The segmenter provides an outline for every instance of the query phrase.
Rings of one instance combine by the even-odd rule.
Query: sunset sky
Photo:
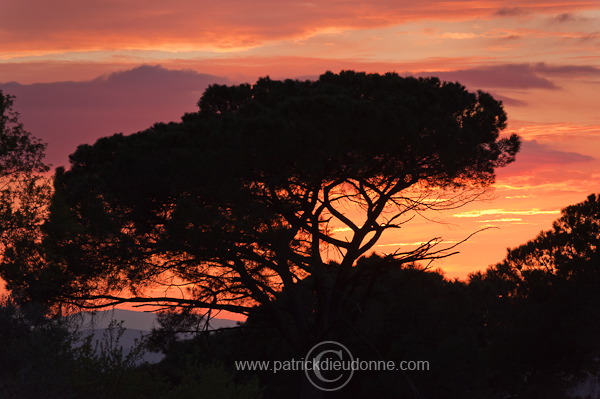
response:
[[[382,240],[377,251],[388,252],[439,236],[450,245],[484,226],[498,227],[478,234],[460,247],[461,254],[436,263],[450,277],[461,277],[501,260],[506,250],[534,237],[541,229],[548,229],[563,207],[583,201],[588,194],[600,191],[600,7],[599,1],[454,1],[324,0],[320,1],[230,0],[214,1],[100,0],[3,0],[0,15],[0,90],[17,96],[16,106],[27,129],[48,143],[47,158],[54,167],[68,164],[68,156],[80,143],[93,143],[97,138],[118,132],[133,133],[160,121],[178,121],[183,112],[191,112],[208,83],[254,82],[260,75],[275,78],[313,78],[328,70],[338,72],[343,69],[380,73],[394,71],[402,75],[433,76],[463,83],[470,90],[484,89],[503,101],[510,121],[506,134],[517,132],[525,141],[516,163],[500,171],[490,198],[450,212],[430,214]]]

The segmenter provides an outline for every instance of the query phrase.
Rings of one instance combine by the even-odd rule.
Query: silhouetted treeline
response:
[[[597,249],[600,239],[600,198],[592,194],[582,203],[566,208],[551,230],[542,233],[532,241],[510,251],[503,262],[471,275],[467,281],[449,281],[440,272],[374,255],[360,260],[355,269],[355,274],[368,269],[354,293],[356,306],[347,307],[331,334],[350,349],[355,357],[366,360],[428,360],[429,371],[399,372],[357,372],[349,384],[340,391],[324,393],[325,398],[370,397],[411,398],[566,398],[578,381],[597,375],[600,350],[600,278]],[[23,310],[7,303],[0,309],[0,390],[6,398],[68,398],[72,397],[103,398],[205,398],[298,397],[304,376],[303,372],[259,372],[237,371],[233,365],[240,360],[288,360],[297,355],[259,306],[242,328],[199,334],[192,340],[182,341],[158,332],[149,340],[154,350],[161,350],[167,355],[161,363],[154,365],[135,365],[120,355],[95,353],[88,347],[73,348],[73,335],[55,321],[48,320],[33,307]],[[304,311],[310,311],[315,294],[306,289]],[[325,273],[335,274],[336,264],[331,263]],[[279,306],[286,306],[285,290],[279,300]]]

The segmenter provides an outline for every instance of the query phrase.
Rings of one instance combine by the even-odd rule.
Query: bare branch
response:
[[[176,307],[193,306],[197,308],[202,308],[220,310],[225,310],[248,315],[253,308],[252,306],[235,305],[223,303],[206,302],[197,300],[168,297],[120,297],[109,295],[88,295],[90,296],[69,297],[64,303],[87,309],[98,309],[112,307],[120,304],[131,303],[142,303],[138,306],[157,306]],[[93,304],[87,302],[102,301],[103,299],[110,302]]]

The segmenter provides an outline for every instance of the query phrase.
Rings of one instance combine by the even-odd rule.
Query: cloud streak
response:
[[[475,221],[478,223],[487,223],[506,222],[521,222],[524,220],[521,218],[498,218],[500,219],[495,219],[481,220]]]
[[[534,209],[524,210],[517,210],[495,209],[489,209],[469,211],[455,214],[451,216],[458,218],[475,218],[483,216],[494,215],[524,215],[528,216],[537,215],[541,215],[560,214],[560,210],[542,210],[535,208]]]

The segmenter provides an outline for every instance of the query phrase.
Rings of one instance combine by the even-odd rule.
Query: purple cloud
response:
[[[506,6],[497,10],[497,11],[493,14],[497,16],[508,17],[517,16],[530,13],[521,7],[510,7]]]
[[[497,100],[502,101],[504,105],[519,106],[527,106],[528,104],[524,101],[519,100],[508,96],[498,94],[491,92],[490,94]]]
[[[196,102],[210,83],[229,83],[227,78],[199,73],[187,70],[168,70],[158,66],[149,66],[145,65],[126,71],[114,73],[89,81],[81,82],[64,82],[24,85],[16,83],[0,84],[0,88],[5,92],[16,96],[15,108],[21,113],[21,119],[28,131],[49,143],[46,160],[56,166],[65,165],[69,154],[73,152],[79,144],[94,142],[97,138],[118,132],[131,133],[147,128],[156,122],[166,122],[179,120],[184,113],[194,111]]]
[[[444,80],[457,81],[472,87],[483,88],[504,88],[519,89],[532,88],[555,89],[559,88],[551,81],[541,76],[531,64],[505,64],[503,65],[492,66],[445,72],[433,72],[419,75],[429,75],[438,76]]]
[[[458,81],[473,88],[482,88],[486,89],[493,88],[518,89],[546,89],[555,90],[561,88],[549,78],[555,77],[574,76],[600,76],[600,68],[588,65],[550,65],[543,63],[535,64],[506,64],[452,71],[419,73],[418,76],[437,76],[444,80],[454,81]]]
[[[540,74],[548,76],[566,76],[564,75],[573,76],[600,76],[600,68],[595,66],[585,65],[548,65],[545,63],[540,63],[532,65],[533,71]]]

